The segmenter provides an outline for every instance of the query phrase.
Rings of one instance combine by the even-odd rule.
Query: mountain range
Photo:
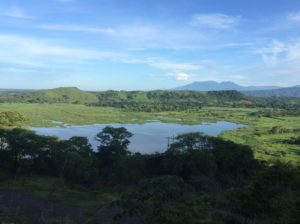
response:
[[[83,91],[75,87],[69,87],[67,88],[60,88],[45,90],[32,90],[10,89],[0,89],[0,101],[4,99],[10,98],[18,101],[33,102],[48,102],[87,103],[94,103],[98,102],[98,98],[96,95],[97,92],[93,92]],[[207,81],[203,82],[194,82],[190,84],[172,89],[173,90],[203,91],[204,92],[211,91],[234,90],[241,92],[246,95],[250,96],[263,97],[285,97],[300,98],[300,85],[295,86],[291,87],[267,86],[242,86],[230,81],[224,82],[219,83],[214,81]]]
[[[204,81],[202,82],[194,82],[183,86],[177,87],[173,90],[182,90],[201,91],[213,91],[228,90],[247,91],[266,90],[272,90],[282,88],[278,86],[242,86],[230,81],[222,82],[208,81]]]
[[[201,91],[211,91],[232,90],[236,90],[244,93],[245,95],[261,97],[293,97],[300,98],[300,85],[290,87],[268,86],[242,86],[230,81],[225,82],[205,81],[203,82],[194,82],[187,85],[178,87],[173,90],[178,90]]]

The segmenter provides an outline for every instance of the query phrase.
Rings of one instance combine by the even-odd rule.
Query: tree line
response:
[[[206,136],[201,133],[188,133],[177,136],[175,140],[164,153],[146,155],[138,153],[131,153],[128,148],[132,134],[124,128],[115,128],[108,126],[97,134],[96,138],[99,142],[99,148],[94,152],[86,137],[73,137],[68,140],[60,140],[55,137],[38,136],[32,131],[20,129],[0,130],[0,170],[15,175],[23,175],[32,174],[56,177],[63,184],[74,186],[83,186],[87,189],[93,190],[102,186],[111,187],[119,186],[119,197],[113,203],[115,210],[115,223],[121,223],[125,218],[130,218],[135,223],[179,223],[241,223],[245,224],[256,223],[297,223],[299,219],[299,204],[300,170],[298,165],[278,162],[269,163],[255,159],[251,148],[215,137]],[[102,222],[95,217],[94,223]]]
[[[21,93],[23,92],[9,93],[0,93],[0,103],[12,102],[31,103],[64,103],[81,104],[91,106],[99,106],[120,108],[124,110],[131,111],[153,112],[168,111],[198,110],[204,107],[236,107],[253,108],[257,107],[262,108],[277,108],[284,109],[288,113],[296,115],[300,113],[300,98],[274,97],[267,97],[269,98],[247,96],[240,92],[234,90],[222,91],[210,91],[206,92],[192,91],[178,91],[166,90],[144,91],[118,91],[88,92],[82,91],[76,88],[56,88],[58,89],[36,91]]]
[[[300,114],[300,99],[295,98],[277,97],[267,97],[269,98],[247,96],[235,90],[221,91],[210,91],[206,92],[192,91],[167,91],[158,90],[154,91],[105,91],[96,93],[98,97],[98,103],[89,104],[91,105],[121,108],[125,110],[134,111],[150,112],[169,111],[197,110],[203,107],[231,107],[236,108],[240,107],[247,108],[264,108],[283,109],[287,113],[291,115],[296,115]]]

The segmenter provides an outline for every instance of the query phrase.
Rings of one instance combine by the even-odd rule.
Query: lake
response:
[[[69,125],[53,127],[32,127],[31,129],[40,135],[55,136],[65,140],[75,136],[80,136],[87,137],[95,150],[99,144],[95,139],[96,134],[100,132],[105,126],[109,125],[115,127],[124,127],[135,135],[130,140],[129,150],[132,152],[139,152],[144,154],[158,152],[163,152],[167,149],[168,143],[168,137],[170,137],[169,141],[172,143],[172,138],[177,135],[189,132],[203,132],[204,134],[217,136],[224,131],[237,129],[245,127],[245,125],[222,121],[211,123],[203,123],[192,125],[188,125],[173,123],[152,122],[141,124],[100,124],[76,126],[77,125]]]

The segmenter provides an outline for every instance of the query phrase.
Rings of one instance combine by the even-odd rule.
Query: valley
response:
[[[237,0],[128,0],[51,0],[47,1],[29,0],[0,1],[0,224],[299,224],[300,216],[300,1],[268,0],[241,1]]]
[[[0,105],[0,112],[5,111],[16,111],[28,118],[28,121],[23,124],[23,127],[44,127],[59,126],[64,124],[71,125],[82,125],[105,124],[117,123],[122,124],[142,124],[151,121],[159,121],[164,123],[193,124],[199,124],[203,122],[210,122],[225,121],[248,125],[246,128],[230,131],[226,131],[220,135],[224,138],[242,144],[250,145],[254,151],[257,158],[270,160],[280,158],[281,160],[299,163],[300,159],[300,146],[286,143],[292,138],[300,135],[300,117],[295,115],[284,115],[284,110],[275,110],[275,115],[269,116],[273,109],[253,108],[239,108],[217,107],[204,107],[197,110],[175,111],[149,112],[145,112],[125,111],[118,108],[89,106],[74,104],[42,104],[8,103]],[[272,133],[272,128],[276,127],[283,130],[276,133]],[[51,122],[58,121],[63,123]]]

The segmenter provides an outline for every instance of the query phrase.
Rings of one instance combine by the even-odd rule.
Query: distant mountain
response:
[[[202,81],[204,82],[194,82],[190,84],[183,86],[178,87],[173,90],[182,90],[201,91],[211,91],[228,90],[247,91],[261,90],[265,90],[276,89],[281,88],[277,86],[242,86],[230,81],[224,82],[206,81]]]
[[[274,96],[279,97],[291,97],[300,98],[300,85],[297,86],[284,88],[269,90],[265,90],[249,91],[245,91],[244,94],[252,96],[263,97],[270,97]]]
[[[23,101],[33,103],[96,103],[98,102],[98,98],[95,94],[83,91],[75,87],[60,87],[62,88],[58,88],[46,90],[39,90],[19,95],[19,98]]]

